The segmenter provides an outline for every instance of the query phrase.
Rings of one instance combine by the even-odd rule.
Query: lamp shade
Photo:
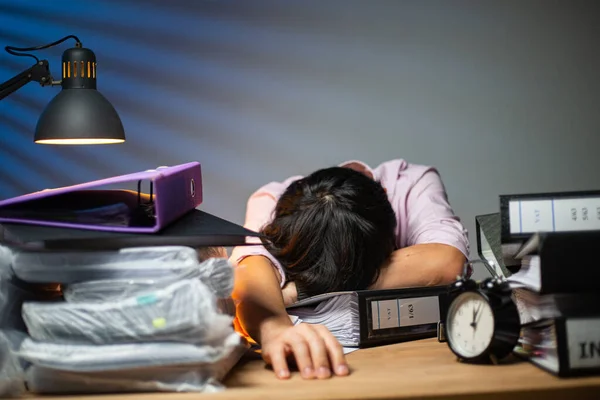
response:
[[[125,141],[124,129],[118,113],[108,100],[96,90],[97,66],[95,54],[89,49],[80,47],[75,47],[64,51],[62,58],[62,89],[58,95],[54,97],[46,107],[39,119],[36,128],[34,142],[45,144],[102,144],[121,143]]]
[[[47,144],[103,144],[120,143],[125,141],[125,135],[122,123],[115,109],[105,97],[95,89],[74,89],[62,89],[46,107],[39,119],[36,128],[34,140],[36,143]]]

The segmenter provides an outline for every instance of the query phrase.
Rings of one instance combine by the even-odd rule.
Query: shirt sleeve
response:
[[[264,186],[252,194],[247,202],[246,213],[244,227],[257,232],[268,223],[272,220],[274,210],[278,199],[290,183],[301,177],[292,177],[283,182],[272,182]],[[279,273],[281,277],[280,285],[282,288],[286,281],[285,274],[278,260],[270,254],[262,244],[251,244],[253,245],[239,246],[234,248],[230,257],[231,262],[236,265],[248,256],[260,255],[268,258]],[[249,243],[260,243],[260,239],[253,237],[247,239]]]
[[[439,174],[435,169],[430,169],[418,179],[409,192],[406,200],[407,214],[407,246],[428,243],[438,243],[450,245],[461,251],[469,259],[469,244],[467,231],[455,214],[449,203],[446,191]]]

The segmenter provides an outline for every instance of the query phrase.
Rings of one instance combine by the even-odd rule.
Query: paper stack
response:
[[[21,281],[15,277],[11,267],[12,253],[8,248],[0,245],[0,398],[15,397],[25,393],[26,389],[23,373],[24,366],[20,359],[16,356],[16,352],[26,336],[26,328],[21,313],[22,304],[26,301],[50,301],[58,296],[57,285],[34,286]]]
[[[232,303],[233,269],[222,246],[245,245],[246,237],[258,234],[199,209],[204,197],[200,162],[192,162],[169,167],[162,167],[28,194],[0,201],[0,258],[4,273],[0,283],[10,285],[10,290],[0,289],[0,351],[0,398],[20,393],[19,381],[31,391],[42,393],[80,393],[154,391],[211,391],[223,389],[218,382],[246,348],[233,328]],[[21,368],[21,376],[14,380],[15,366]]]
[[[359,345],[360,339],[360,320],[358,304],[358,298],[351,293],[348,293],[326,299],[319,303],[314,307],[307,306],[289,309],[288,313],[300,319],[296,323],[302,322],[305,323],[325,325],[344,347],[355,347]]]
[[[324,325],[344,348],[345,353],[362,348],[436,336],[448,303],[447,286],[431,286],[395,289],[328,292],[306,298],[287,306],[287,311],[294,324],[304,323]]]
[[[62,298],[52,301],[24,301],[22,307],[22,318],[28,335],[11,351],[20,363],[26,363],[22,378],[29,391],[37,393],[91,393],[157,391],[218,391],[224,388],[219,382],[245,349],[240,336],[233,330],[232,317],[223,305],[233,289],[233,270],[231,264],[224,258],[209,258],[201,262],[195,249],[183,246],[154,246],[105,251],[66,252],[62,251],[15,251],[11,253],[10,265],[14,280],[37,285],[51,283],[60,283]]]
[[[600,375],[600,359],[595,357],[598,337],[600,333],[600,296],[598,280],[600,275],[595,267],[597,246],[600,241],[600,231],[581,231],[577,232],[539,232],[532,235],[515,255],[515,259],[521,260],[521,269],[507,279],[513,291],[513,297],[519,311],[522,327],[521,338],[515,352],[523,356],[536,365],[558,376],[591,375]]]

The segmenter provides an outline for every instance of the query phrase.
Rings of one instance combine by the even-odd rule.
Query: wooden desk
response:
[[[532,399],[535,394],[542,400],[561,399],[600,399],[600,377],[563,379],[555,377],[524,361],[516,360],[505,365],[474,366],[457,362],[445,343],[439,343],[434,338],[361,350],[348,355],[352,373],[348,377],[306,381],[301,379],[298,373],[294,373],[291,379],[284,381],[277,380],[272,371],[266,369],[262,360],[243,360],[230,374],[226,381],[228,388],[225,392],[213,394],[142,394],[81,397],[41,397],[38,399],[73,400],[77,399],[112,400],[148,400],[235,399],[252,400],[368,399],[468,399],[483,398],[487,400],[504,399]]]

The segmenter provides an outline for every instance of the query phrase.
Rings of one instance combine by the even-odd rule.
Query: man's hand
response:
[[[332,374],[342,376],[349,373],[342,347],[334,336],[324,326],[318,325],[301,324],[294,326],[285,308],[280,281],[269,259],[262,256],[251,256],[245,258],[235,270],[235,285],[233,297],[237,304],[236,311],[240,329],[261,345],[263,359],[272,366],[277,376],[282,379],[289,378],[288,357],[293,356],[302,376],[307,379],[316,378],[329,378]]]
[[[293,304],[297,302],[297,292],[295,283],[292,281],[293,282],[289,282],[283,287],[282,292],[284,303],[286,307]]]
[[[334,336],[323,325],[301,324],[294,326],[271,327],[268,333],[263,334],[262,347],[262,356],[265,362],[271,365],[276,375],[281,379],[287,379],[290,375],[287,358],[293,356],[303,379],[327,379],[333,375],[344,376],[350,374],[342,347]]]

